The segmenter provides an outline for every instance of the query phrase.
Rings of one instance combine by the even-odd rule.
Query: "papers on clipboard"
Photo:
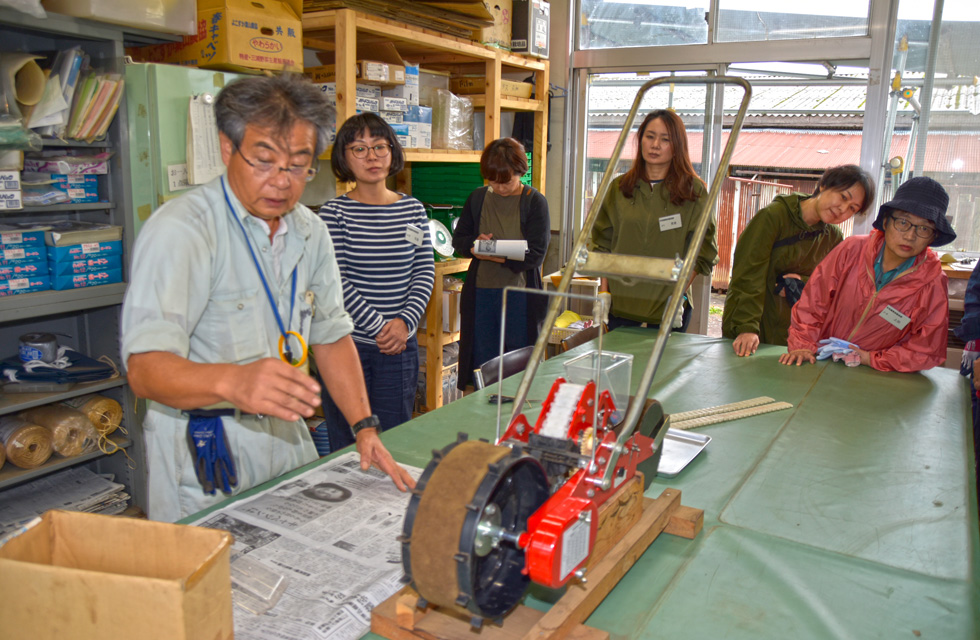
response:
[[[527,240],[475,240],[473,246],[473,253],[483,255],[488,255],[518,261],[524,261],[527,250]]]
[[[187,182],[191,185],[204,184],[224,173],[224,166],[221,157],[218,134],[214,110],[214,97],[208,93],[190,96],[187,126],[187,141],[186,145],[187,167]]]

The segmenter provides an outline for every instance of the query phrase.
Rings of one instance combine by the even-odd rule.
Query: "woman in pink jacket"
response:
[[[939,183],[927,177],[916,177],[901,185],[892,200],[881,206],[871,235],[847,238],[819,263],[793,310],[787,352],[778,359],[783,365],[814,363],[818,356],[827,357],[832,350],[846,355],[847,346],[837,348],[826,342],[833,337],[849,345],[851,360],[884,371],[914,372],[940,365],[946,360],[948,322],[947,277],[942,273],[939,259],[929,246],[943,246],[957,237],[945,216],[949,196]]]

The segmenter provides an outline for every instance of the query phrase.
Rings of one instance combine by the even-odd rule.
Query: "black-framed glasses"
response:
[[[373,150],[376,157],[380,158],[388,156],[392,145],[385,143],[380,143],[375,145],[351,145],[346,148],[350,151],[354,158],[363,159],[367,157],[369,150]]]
[[[273,162],[269,162],[258,160],[252,161],[245,157],[238,146],[234,144],[234,149],[251,168],[258,174],[264,177],[268,176],[275,170],[288,173],[292,178],[309,182],[315,177],[319,169],[319,160],[315,159],[312,166],[306,165],[296,165],[289,167],[282,167]]]
[[[935,229],[932,227],[924,225],[914,225],[909,219],[893,216],[891,217],[893,225],[899,232],[904,233],[914,228],[916,236],[923,239],[928,239],[933,237],[935,233]]]

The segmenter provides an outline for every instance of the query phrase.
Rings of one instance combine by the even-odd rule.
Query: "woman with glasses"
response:
[[[592,232],[592,248],[596,251],[674,259],[678,255],[684,255],[706,200],[706,187],[694,170],[689,156],[686,130],[680,117],[670,110],[655,110],[647,114],[639,128],[636,153],[630,170],[613,181],[602,205]],[[642,280],[630,282],[614,278],[602,278],[599,291],[612,299],[608,320],[609,330],[624,326],[660,326],[673,285]],[[688,288],[697,274],[709,275],[718,258],[713,219],[699,248]],[[684,297],[682,318],[671,324],[685,332],[693,309]]]
[[[477,189],[468,197],[453,236],[453,246],[463,257],[474,258],[469,266],[460,301],[461,323],[458,388],[463,389],[471,382],[472,370],[500,354],[500,326],[504,288],[508,286],[542,289],[541,268],[550,240],[550,218],[547,200],[540,192],[520,182],[529,169],[524,146],[513,138],[501,138],[487,145],[481,156],[481,174],[489,185]],[[534,344],[547,311],[547,298],[542,295],[528,295],[522,292],[508,293],[504,352]],[[474,250],[476,240],[525,240],[528,246],[522,259],[507,259]]]
[[[404,154],[392,128],[376,113],[363,113],[348,119],[338,130],[331,157],[332,169],[338,179],[354,183],[354,189],[324,204],[318,212],[328,229],[335,248],[343,290],[345,308],[354,321],[353,337],[360,359],[371,405],[379,419],[382,431],[411,420],[418,376],[419,362],[416,331],[432,291],[434,280],[433,255],[424,207],[418,200],[387,188],[386,180],[404,168]],[[349,444],[349,428],[331,398],[324,397],[324,411],[333,450]]]
[[[797,365],[832,355],[854,365],[862,364],[884,371],[914,372],[940,365],[946,360],[948,321],[947,279],[937,256],[929,247],[946,245],[957,237],[945,216],[949,196],[939,183],[929,177],[916,177],[901,185],[892,200],[881,206],[871,235],[850,237],[842,242],[818,265],[793,310],[788,342],[788,352],[779,357],[782,364]]]
[[[871,175],[856,165],[845,165],[827,169],[820,178],[813,194],[794,193],[777,195],[771,203],[757,212],[740,235],[735,249],[730,283],[724,306],[722,334],[733,341],[735,355],[746,356],[754,354],[760,344],[786,345],[792,306],[799,297],[799,292],[817,265],[844,237],[837,226],[853,216],[865,213],[874,201],[874,181]]]

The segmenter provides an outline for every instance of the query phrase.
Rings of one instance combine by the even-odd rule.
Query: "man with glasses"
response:
[[[881,206],[870,235],[850,237],[837,246],[817,267],[803,291],[801,299],[793,308],[787,353],[780,357],[780,363],[799,365],[835,353],[850,364],[870,366],[878,370],[912,372],[939,366],[946,360],[948,321],[947,279],[938,257],[929,247],[949,244],[957,237],[945,216],[949,196],[939,183],[929,177],[916,177],[901,185],[892,200]]]
[[[123,311],[122,353],[132,391],[148,400],[144,431],[146,445],[150,518],[175,521],[314,460],[318,457],[303,418],[312,416],[320,401],[320,386],[307,374],[307,357],[313,357],[331,395],[336,398],[356,434],[362,469],[373,465],[388,473],[401,491],[415,484],[379,441],[351,335],[353,325],[344,307],[334,250],[325,226],[299,200],[306,184],[316,174],[316,158],[325,150],[334,112],[318,90],[299,76],[243,78],[228,85],[219,95],[214,108],[226,174],[164,205],[148,220],[135,244],[132,271]]]

